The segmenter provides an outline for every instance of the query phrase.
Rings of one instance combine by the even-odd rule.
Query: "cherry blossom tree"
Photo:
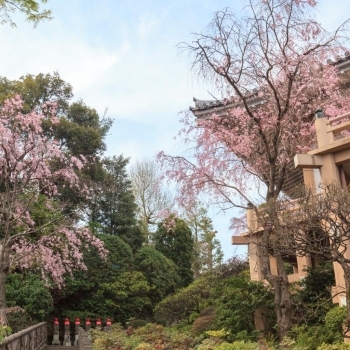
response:
[[[185,112],[181,122],[185,125],[179,134],[187,148],[187,153],[181,156],[159,155],[160,161],[167,170],[167,175],[178,184],[178,200],[188,207],[199,192],[205,192],[225,209],[235,207],[248,209],[247,202],[257,211],[256,187],[259,183],[260,193],[266,202],[275,200],[287,187],[287,178],[294,166],[293,158],[296,153],[305,153],[311,148],[315,138],[313,122],[314,111],[321,106],[329,118],[350,110],[350,101],[338,75],[337,68],[330,60],[336,61],[346,53],[348,21],[343,24],[333,33],[328,32],[314,18],[315,0],[248,0],[242,16],[238,17],[228,8],[216,13],[208,27],[202,33],[194,33],[192,42],[180,44],[181,49],[188,53],[192,62],[192,72],[198,77],[214,83],[222,95],[206,113],[197,113],[201,117],[195,118],[191,112]],[[279,337],[283,338],[291,326],[292,302],[287,276],[279,246],[272,246],[272,252],[276,259],[279,271],[278,277],[272,273],[269,264],[269,255],[271,251],[270,230],[267,224],[261,243],[267,249],[262,249],[263,275],[274,288]]]
[[[75,268],[86,269],[80,249],[81,245],[91,245],[96,247],[103,257],[107,253],[101,241],[94,237],[85,227],[80,227],[73,220],[71,215],[63,215],[64,202],[59,198],[58,185],[79,188],[81,192],[87,194],[87,189],[80,181],[77,173],[84,165],[84,158],[65,155],[61,150],[57,141],[44,135],[42,125],[44,118],[49,119],[52,124],[59,123],[59,119],[55,117],[55,104],[45,104],[41,109],[46,116],[36,111],[26,114],[22,113],[22,101],[19,96],[15,97],[5,101],[0,110],[0,324],[6,324],[5,307],[6,309],[5,282],[8,272],[14,268],[20,269],[29,268],[40,270],[48,284],[54,283],[61,287],[64,282],[64,275],[71,272]]]

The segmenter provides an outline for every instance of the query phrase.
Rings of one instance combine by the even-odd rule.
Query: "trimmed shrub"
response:
[[[129,321],[126,326],[129,327],[133,327],[131,328],[136,329],[142,327],[143,327],[150,322],[148,322],[148,321],[140,319],[135,319],[130,321]]]
[[[193,324],[192,329],[193,334],[198,335],[212,328],[213,325],[215,320],[215,316],[213,315],[206,315],[208,316],[203,316],[196,319]]]
[[[210,316],[215,315],[215,306],[208,306],[208,307],[204,309],[200,312],[200,316]]]
[[[9,326],[11,327],[12,333],[16,333],[31,326],[35,324],[29,315],[26,311],[19,307],[11,307],[6,310],[6,314]]]

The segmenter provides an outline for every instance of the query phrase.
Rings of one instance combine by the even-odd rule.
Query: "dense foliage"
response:
[[[155,248],[163,254],[169,259],[174,262],[178,269],[178,273],[180,277],[180,282],[179,287],[187,287],[193,280],[192,260],[193,256],[194,240],[190,229],[184,220],[171,216],[158,224],[158,228],[153,237]]]
[[[117,157],[115,156],[111,158],[104,158],[102,162],[101,177],[94,184],[94,193],[89,204],[90,209],[88,215],[88,219],[91,227],[95,233],[111,235],[115,235],[119,237],[131,247],[134,252],[142,246],[143,236],[141,229],[136,220],[136,211],[137,207],[133,193],[132,186],[127,174],[126,169],[129,159],[122,156]]]

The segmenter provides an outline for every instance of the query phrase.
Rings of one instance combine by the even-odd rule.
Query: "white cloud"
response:
[[[93,87],[94,85],[104,73],[109,72],[116,64],[120,64],[124,57],[131,48],[130,43],[126,41],[122,43],[118,51],[110,51],[103,47],[92,47],[80,40],[79,37],[75,37],[67,30],[60,31],[59,38],[52,30],[46,35],[41,31],[31,31],[29,36],[22,31],[7,29],[0,32],[0,40],[2,43],[2,54],[0,58],[1,67],[0,74],[13,79],[28,73],[35,74],[42,72],[50,72],[58,70],[64,79],[72,84],[75,90],[85,90]],[[10,33],[9,30],[15,31]]]

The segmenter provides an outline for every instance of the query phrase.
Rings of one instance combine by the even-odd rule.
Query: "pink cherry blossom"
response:
[[[0,110],[0,225],[1,229],[0,242],[0,324],[4,322],[5,294],[5,288],[4,281],[7,273],[13,268],[29,268],[41,271],[42,277],[49,283],[55,283],[59,287],[63,287],[65,274],[70,273],[75,269],[86,269],[81,251],[81,247],[86,245],[95,247],[101,256],[105,257],[107,253],[102,242],[92,235],[87,228],[80,227],[72,218],[68,218],[61,214],[64,204],[57,199],[59,183],[79,190],[83,195],[88,193],[86,186],[82,182],[75,171],[82,169],[86,161],[84,157],[68,157],[61,150],[58,142],[43,134],[42,123],[45,118],[49,118],[53,123],[58,123],[59,119],[55,116],[56,108],[55,104],[45,104],[42,108],[46,116],[37,111],[26,114],[22,113],[22,101],[19,95],[5,101],[3,106]],[[39,222],[35,222],[35,204],[40,200],[46,209],[46,217]]]
[[[305,153],[315,146],[314,111],[321,106],[328,118],[350,111],[350,101],[342,87],[336,66],[326,61],[331,58],[342,57],[346,50],[343,33],[345,26],[335,33],[327,33],[308,11],[317,3],[313,0],[250,0],[251,15],[238,20],[228,8],[216,14],[207,32],[196,34],[194,40],[185,47],[193,59],[191,66],[200,77],[213,79],[223,97],[220,107],[210,109],[205,115],[200,110],[198,119],[189,110],[182,113],[181,120],[183,127],[179,132],[177,138],[182,140],[186,150],[182,155],[167,155],[159,153],[158,158],[169,179],[178,185],[177,200],[187,207],[191,206],[197,195],[202,192],[207,193],[213,202],[225,208],[234,206],[244,208],[247,202],[252,202],[252,190],[258,187],[263,198],[277,197],[283,188],[286,171],[293,168],[293,158],[296,153]]]

